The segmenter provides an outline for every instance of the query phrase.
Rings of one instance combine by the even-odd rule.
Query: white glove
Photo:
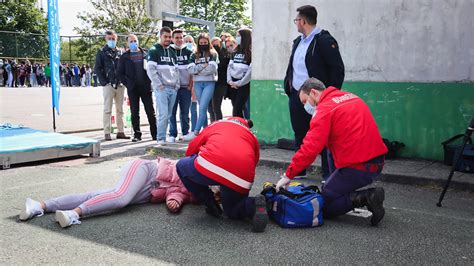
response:
[[[291,180],[287,177],[284,174],[278,182],[276,186],[276,190],[278,193],[281,187],[282,189],[282,187],[286,189]]]

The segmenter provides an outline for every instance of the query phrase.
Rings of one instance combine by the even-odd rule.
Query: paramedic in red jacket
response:
[[[367,206],[368,210],[372,212],[371,225],[377,225],[386,213],[383,207],[384,195],[384,188],[373,188],[357,191],[356,190],[372,183],[382,170],[387,149],[383,142],[374,119],[367,105],[358,97],[352,93],[341,91],[334,87],[325,88],[322,82],[314,78],[310,78],[303,85],[299,94],[300,99],[306,111],[312,115],[309,130],[304,139],[300,149],[294,156],[290,165],[287,169],[286,173],[277,184],[277,189],[284,187],[300,172],[313,163],[317,156],[326,146],[334,156],[335,169],[327,180],[322,190],[322,194],[325,201],[324,214],[327,217],[342,215],[357,207]]]
[[[195,197],[199,201],[206,206],[206,212],[213,216],[218,217],[222,214],[222,210],[216,201],[209,186],[220,186],[221,198],[224,213],[231,219],[252,219],[254,231],[259,232],[264,231],[268,219],[265,206],[265,200],[263,196],[252,197],[248,196],[254,180],[256,166],[259,160],[259,145],[257,139],[250,130],[253,121],[243,119],[239,117],[232,117],[215,122],[203,130],[189,145],[186,153],[186,157],[180,160],[177,165],[177,173],[186,187]]]

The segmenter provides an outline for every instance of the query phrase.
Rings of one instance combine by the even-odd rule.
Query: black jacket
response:
[[[116,74],[118,62],[120,55],[120,51],[116,49],[112,49],[105,45],[102,49],[98,50],[96,55],[95,68],[94,68],[98,78],[101,86],[105,86],[106,84],[111,83],[114,87],[119,81]]]
[[[118,64],[117,75],[120,81],[126,86],[129,91],[133,91],[135,87],[135,73],[134,64],[130,57],[131,54],[130,49],[121,56]],[[146,90],[151,90],[151,82],[144,68],[141,69],[145,72],[144,75],[145,79],[144,82]],[[143,59],[145,60],[147,56],[146,52],[141,48],[139,48],[143,55]]]
[[[344,79],[344,64],[341,57],[337,41],[332,37],[328,31],[323,30],[318,34],[316,35],[309,46],[306,54],[305,61],[309,77],[313,77],[316,78],[324,83],[326,87],[333,86],[340,89],[342,86]],[[285,93],[290,97],[293,86],[292,88],[293,68],[293,62],[294,54],[301,40],[301,36],[294,40],[292,51],[284,82]]]
[[[218,79],[217,83],[220,84],[227,85],[227,70],[229,63],[231,55],[227,52],[225,48],[221,48],[218,53],[219,55],[218,74]]]

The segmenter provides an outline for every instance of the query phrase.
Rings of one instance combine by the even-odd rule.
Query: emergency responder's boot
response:
[[[223,211],[219,204],[215,199],[213,196],[212,199],[211,199],[205,203],[206,208],[205,209],[206,213],[217,218],[218,218],[222,215]]]
[[[358,208],[366,206],[369,211],[373,213],[370,221],[371,225],[375,226],[383,219],[385,212],[383,205],[384,197],[384,188],[369,188],[369,189],[358,191],[351,193],[350,197],[353,207],[354,208]]]
[[[253,213],[252,222],[252,230],[255,232],[264,232],[268,222],[268,218],[266,206],[266,201],[264,196],[262,195],[258,195],[254,198],[255,202],[255,212]]]

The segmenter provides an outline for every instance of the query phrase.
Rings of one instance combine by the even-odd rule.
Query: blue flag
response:
[[[60,37],[59,30],[58,7],[58,0],[48,0],[48,22],[49,40],[50,60],[51,74],[52,96],[52,107],[59,116],[59,109],[60,87],[60,73],[59,75],[60,67]]]

